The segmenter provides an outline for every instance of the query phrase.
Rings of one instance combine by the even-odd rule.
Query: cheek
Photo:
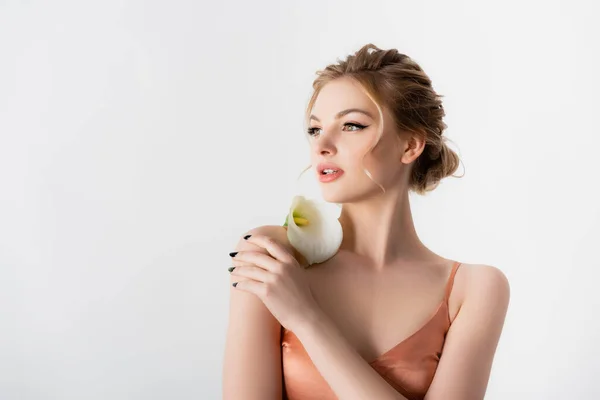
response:
[[[396,174],[399,167],[399,161],[396,160],[396,154],[390,149],[386,149],[378,147],[365,155],[364,160],[361,165],[361,158],[363,153],[356,153],[356,172],[364,174],[366,179],[369,179],[363,170],[366,169],[370,172],[374,179],[378,178],[386,182],[388,176],[391,178]]]

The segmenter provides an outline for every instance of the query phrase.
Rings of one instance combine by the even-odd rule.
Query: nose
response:
[[[337,149],[334,142],[332,135],[323,135],[316,138],[313,142],[313,150],[314,154],[318,156],[329,155],[329,156],[337,154]]]

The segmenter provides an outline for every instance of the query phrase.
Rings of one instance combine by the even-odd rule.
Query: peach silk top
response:
[[[448,300],[453,284],[455,275],[461,263],[455,262],[453,266],[446,286],[444,298],[432,316],[420,329],[404,340],[369,363],[388,383],[404,396],[411,400],[423,399],[434,377],[451,322],[449,314]],[[283,399],[294,400],[333,400],[337,397],[315,367],[300,341],[292,332],[282,327],[281,343],[282,351]]]

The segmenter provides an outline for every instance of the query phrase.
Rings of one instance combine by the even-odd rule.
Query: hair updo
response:
[[[448,139],[442,135],[447,126],[442,120],[445,115],[440,96],[433,89],[431,80],[417,63],[408,56],[399,52],[395,49],[383,50],[373,44],[369,43],[352,55],[317,72],[317,77],[313,83],[314,91],[309,101],[305,116],[305,123],[307,127],[310,114],[319,93],[326,84],[338,78],[347,77],[355,80],[369,98],[377,105],[382,125],[383,119],[381,104],[390,110],[398,134],[416,135],[425,141],[425,148],[413,164],[409,181],[409,189],[419,194],[423,194],[436,188],[442,179],[453,174],[458,168],[460,160],[456,152],[449,148],[446,143]],[[373,180],[370,173],[365,169],[368,176]],[[377,145],[377,140],[371,149]]]

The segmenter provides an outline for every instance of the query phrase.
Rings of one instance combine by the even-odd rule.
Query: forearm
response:
[[[324,313],[318,313],[303,325],[295,334],[300,340],[315,366],[334,392],[338,398],[346,400],[382,399],[397,400],[407,400],[381,377],[352,347],[331,320]]]

